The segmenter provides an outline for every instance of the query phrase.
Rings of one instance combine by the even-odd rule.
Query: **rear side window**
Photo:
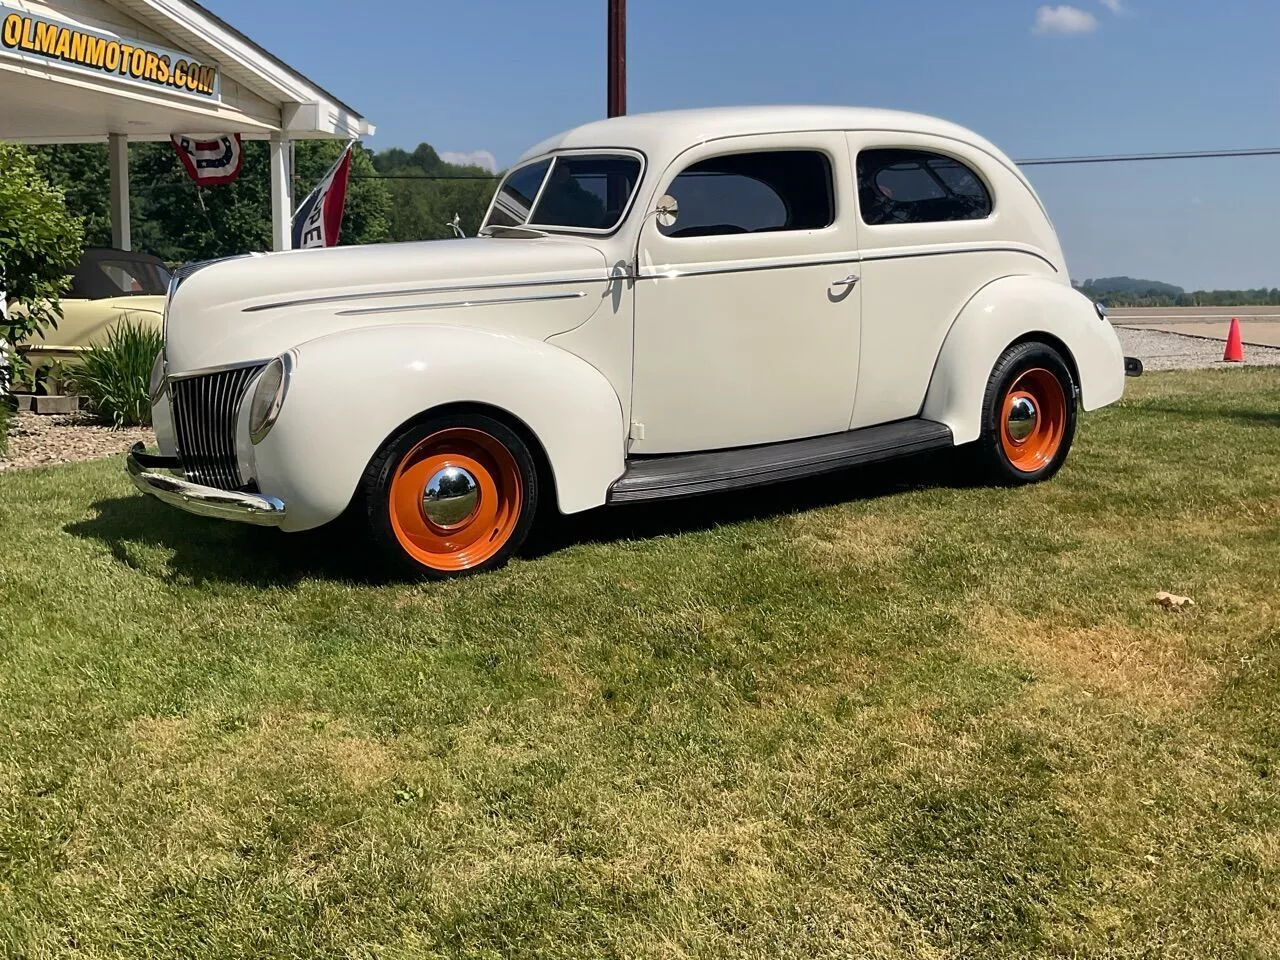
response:
[[[703,160],[693,164],[676,177],[667,191],[680,203],[677,223],[659,230],[666,236],[677,238],[820,229],[830,226],[835,219],[833,174],[829,158],[820,151],[772,151],[726,155]]]
[[[992,211],[992,199],[989,191],[975,172],[962,162],[943,155],[914,150],[886,149],[862,151],[858,156],[857,167],[859,200],[863,220],[870,225],[978,220],[988,218]]]

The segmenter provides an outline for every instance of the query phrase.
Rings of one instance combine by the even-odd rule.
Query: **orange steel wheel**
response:
[[[1005,454],[1014,468],[1025,473],[1034,473],[1049,464],[1059,451],[1065,435],[1068,411],[1066,394],[1061,382],[1055,374],[1045,368],[1031,368],[1018,375],[1009,388],[1004,399],[1000,424],[1001,443]]]
[[[524,494],[520,471],[514,456],[501,442],[482,430],[456,426],[433,433],[414,446],[398,463],[390,484],[389,507],[392,530],[406,553],[420,564],[438,571],[463,571],[479,565],[496,555],[511,537],[519,521]]]

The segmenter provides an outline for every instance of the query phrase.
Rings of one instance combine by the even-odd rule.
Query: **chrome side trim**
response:
[[[586,292],[579,291],[572,293],[539,295],[490,299],[486,300],[470,300],[412,304],[383,307],[372,307],[338,311],[335,316],[361,316],[418,311],[481,306],[553,301],[579,299],[587,296]]]
[[[838,258],[762,264],[755,264],[743,266],[713,267],[689,270],[673,269],[658,273],[642,274],[619,279],[642,280],[671,279],[677,278],[768,271],[784,269],[830,266],[858,263],[861,259],[855,254],[849,254]]]
[[[287,506],[277,498],[198,485],[165,473],[150,472],[138,461],[137,455],[145,451],[144,444],[137,443],[126,458],[126,470],[134,485],[143,493],[157,498],[166,504],[196,515],[262,526],[279,526],[286,520]]]
[[[1022,254],[1033,257],[1042,261],[1057,273],[1058,269],[1052,261],[1041,253],[1029,247],[1011,244],[995,244],[945,249],[923,250],[912,250],[908,252],[871,252],[860,257],[862,262],[872,262],[901,259],[913,259],[926,257],[958,255],[980,253],[1009,253]]]
[[[963,248],[924,250],[913,250],[906,252],[873,252],[865,254],[849,254],[833,259],[819,259],[758,265],[701,268],[690,270],[673,269],[655,273],[631,275],[614,279],[639,280],[656,280],[785,269],[875,262],[892,260],[980,253],[1018,253],[1038,258],[1058,273],[1057,267],[1043,254],[1025,247],[1010,245],[985,245]]]
[[[387,290],[353,294],[341,294],[276,302],[245,307],[241,312],[250,313],[292,307],[373,299],[457,293],[472,291],[515,289],[543,286],[557,286],[575,284],[607,283],[617,278],[602,274],[597,276],[510,281],[491,283],[480,282],[458,285],[416,288],[401,290]]]

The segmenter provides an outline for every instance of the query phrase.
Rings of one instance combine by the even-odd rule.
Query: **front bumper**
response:
[[[180,466],[177,459],[146,454],[144,444],[138,442],[130,451],[126,460],[126,469],[135,486],[144,493],[153,496],[167,504],[197,515],[261,526],[281,526],[286,520],[286,506],[281,500],[268,496],[199,485],[162,471],[176,470]]]

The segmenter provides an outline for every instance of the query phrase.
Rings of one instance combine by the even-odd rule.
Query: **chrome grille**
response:
[[[236,453],[236,422],[245,388],[266,364],[254,364],[233,369],[169,381],[178,454],[184,473],[193,482],[228,490],[243,488]]]

